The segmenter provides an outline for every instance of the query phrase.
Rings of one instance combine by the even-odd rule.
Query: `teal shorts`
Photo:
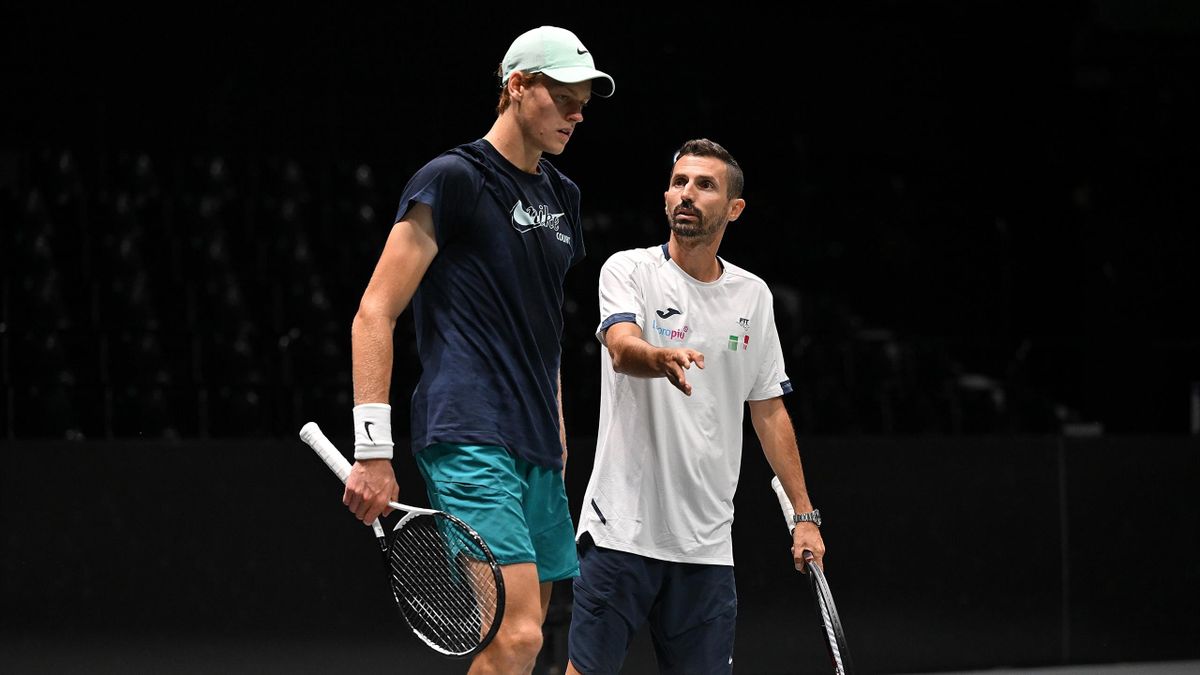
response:
[[[561,471],[534,465],[511,454],[503,447],[441,443],[429,446],[414,455],[424,479],[432,508],[444,511],[461,519],[481,535],[501,565],[534,562],[540,582],[551,582],[578,576],[579,567],[572,523]]]

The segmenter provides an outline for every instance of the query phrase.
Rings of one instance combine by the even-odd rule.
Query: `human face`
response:
[[[518,103],[517,118],[527,143],[544,153],[558,155],[564,150],[577,125],[583,121],[583,110],[590,98],[592,86],[591,81],[572,84],[562,83],[547,77],[542,77],[528,87],[521,88]]]
[[[744,199],[729,199],[727,192],[727,164],[718,158],[687,155],[679,158],[673,169],[668,189],[664,194],[667,215],[671,229],[677,238],[696,241],[710,241],[721,234],[728,221],[737,219],[745,205]]]

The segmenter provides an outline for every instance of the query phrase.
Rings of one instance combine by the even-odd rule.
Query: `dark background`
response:
[[[748,211],[723,242],[723,256],[760,274],[775,287],[796,373],[817,409],[800,420],[801,430],[889,432],[956,428],[944,413],[862,411],[861,384],[843,371],[801,378],[801,369],[825,369],[843,345],[880,342],[909,387],[928,392],[969,373],[984,376],[1007,393],[1006,428],[1042,432],[1079,419],[1118,433],[1188,433],[1190,387],[1200,377],[1197,320],[1190,298],[1197,284],[1197,137],[1200,11],[1184,1],[1062,3],[898,1],[706,12],[635,6],[517,12],[504,6],[412,8],[395,3],[365,3],[301,11],[212,4],[169,10],[73,8],[35,2],[6,11],[4,184],[7,209],[5,299],[8,333],[20,341],[22,307],[39,283],[22,284],[30,255],[47,255],[58,271],[56,287],[75,326],[99,328],[130,295],[102,298],[106,286],[139,268],[163,332],[204,322],[204,296],[237,291],[261,350],[295,327],[312,285],[325,294],[339,349],[408,175],[436,153],[486,132],[497,95],[492,70],[513,35],[534,24],[557,23],[574,28],[619,85],[614,99],[595,100],[569,150],[554,161],[583,186],[589,258],[568,280],[572,322],[565,342],[572,390],[593,392],[594,278],[601,262],[615,250],[665,240],[659,202],[671,153],[687,137],[710,136],[729,147],[746,168]],[[160,331],[161,348],[195,360],[195,349]],[[174,420],[183,436],[204,435],[199,421]],[[581,399],[580,424],[594,425],[591,401]],[[49,227],[49,253],[40,252],[36,233]],[[212,298],[212,311],[229,319],[225,300]],[[292,428],[289,418],[266,431],[275,435]],[[110,435],[101,420],[85,436]]]
[[[280,6],[70,7],[61,3],[8,3],[0,12],[4,124],[0,126],[0,449],[15,460],[5,471],[3,629],[30,644],[66,626],[76,638],[97,632],[259,635],[267,624],[352,631],[359,608],[327,599],[305,603],[262,581],[278,562],[243,551],[266,530],[313,555],[292,530],[361,536],[320,504],[328,477],[297,453],[296,429],[314,419],[345,449],[349,441],[349,325],[408,176],[432,156],[487,131],[498,91],[493,68],[514,36],[541,23],[572,28],[618,83],[613,99],[594,99],[567,151],[552,161],[582,186],[588,258],[568,275],[563,373],[574,496],[585,486],[598,409],[595,276],[611,252],[666,240],[660,200],[673,150],[689,137],[708,136],[727,146],[746,169],[748,211],[728,232],[720,253],[771,284],[795,394],[787,397],[818,504],[830,514],[831,581],[840,586],[863,667],[873,672],[1196,657],[1197,528],[1191,494],[1200,426],[1200,329],[1192,296],[1198,284],[1200,8],[1184,1],[970,2],[891,1],[773,7],[613,5],[579,8],[351,3],[304,9]],[[795,583],[752,543],[777,534],[761,456],[750,432],[739,502],[739,575],[747,650],[779,658],[779,584]],[[418,375],[407,314],[399,324],[393,389],[398,439],[406,435],[405,402]],[[284,575],[301,588],[352,563],[332,558]],[[1155,571],[1131,586],[1113,571],[1119,550]],[[182,566],[194,591],[171,586]],[[761,672],[786,670],[762,655]],[[1120,636],[1111,624],[1139,626]]]

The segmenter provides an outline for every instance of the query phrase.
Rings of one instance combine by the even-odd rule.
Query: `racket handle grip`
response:
[[[795,525],[793,519],[794,513],[794,509],[777,476],[774,476],[771,481],[771,485],[778,499],[789,533],[793,532]]]
[[[343,484],[347,481],[351,470],[351,464],[324,434],[316,423],[310,421],[303,426],[299,433],[300,438],[320,457]],[[384,533],[378,519],[370,523],[378,539],[383,540]]]
[[[344,484],[347,480],[351,470],[351,466],[349,462],[324,434],[316,423],[310,421],[303,426],[299,433],[300,438],[315,451],[318,456],[323,460],[330,469]]]

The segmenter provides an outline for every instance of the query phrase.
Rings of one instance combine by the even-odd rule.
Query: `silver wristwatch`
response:
[[[821,525],[821,518],[819,510],[815,509],[813,511],[799,514],[793,514],[793,523],[796,524],[803,522],[812,522],[819,528]]]

